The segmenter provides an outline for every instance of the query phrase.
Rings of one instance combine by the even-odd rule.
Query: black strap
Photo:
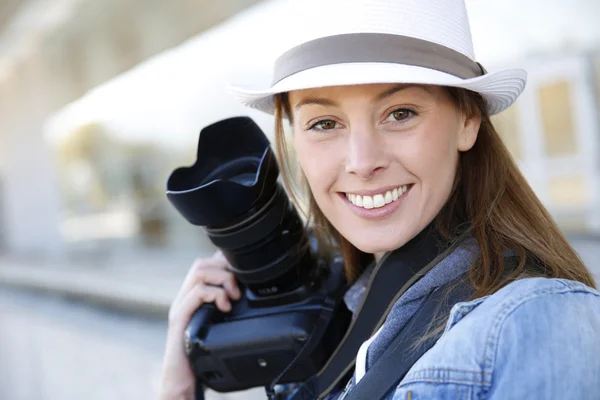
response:
[[[200,379],[196,379],[195,394],[194,400],[205,400],[203,383],[202,382]]]
[[[382,355],[367,372],[363,378],[345,395],[344,400],[355,400],[368,399],[373,400],[384,399],[388,394],[404,377],[409,370],[437,341],[441,337],[439,333],[416,345],[418,339],[422,337],[433,327],[432,322],[435,316],[442,315],[447,316],[453,305],[468,298],[473,292],[473,288],[468,284],[465,275],[458,279],[439,287],[428,295],[419,309],[406,324]]]
[[[449,246],[440,245],[440,239],[434,232],[432,228],[427,228],[402,247],[391,253],[377,265],[371,276],[367,290],[371,295],[365,296],[356,316],[342,341],[323,369],[316,375],[304,382],[287,400],[295,400],[316,399],[322,397],[348,373],[354,363],[357,351],[364,341],[371,337],[396,301],[415,281],[419,279],[442,259],[446,257],[460,242],[456,241]]]

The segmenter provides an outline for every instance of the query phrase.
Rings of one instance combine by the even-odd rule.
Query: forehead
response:
[[[298,102],[306,98],[322,98],[335,100],[353,97],[363,97],[375,100],[399,93],[406,95],[431,96],[436,97],[443,91],[442,87],[430,85],[402,84],[393,83],[391,84],[383,83],[381,84],[366,84],[356,85],[334,86],[296,90],[289,92],[289,97],[292,108]]]

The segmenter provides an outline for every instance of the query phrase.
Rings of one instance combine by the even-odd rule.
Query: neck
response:
[[[410,252],[409,248],[414,247],[414,243],[422,243],[424,240],[437,242],[440,243],[440,238],[435,229],[435,221],[433,221],[428,225],[420,232],[414,237],[410,240],[401,246],[396,249],[397,250],[403,249],[406,245],[408,251]],[[374,258],[377,264],[386,253],[396,251],[394,250],[386,252],[385,251],[373,253]]]

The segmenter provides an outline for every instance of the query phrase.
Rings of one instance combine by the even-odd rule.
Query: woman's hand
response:
[[[194,262],[169,310],[169,324],[165,352],[163,360],[159,400],[194,399],[195,391],[195,378],[188,359],[184,349],[184,332],[194,312],[204,303],[215,303],[218,309],[224,312],[230,312],[232,307],[230,299],[239,300],[241,295],[237,282],[233,274],[225,268],[230,264],[219,251],[211,258],[199,259]]]

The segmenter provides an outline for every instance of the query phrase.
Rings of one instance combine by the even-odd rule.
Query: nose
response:
[[[362,128],[351,131],[348,136],[346,166],[345,168],[346,172],[354,175],[364,180],[371,178],[385,169],[388,163],[385,141],[382,134],[371,128],[362,126]]]

